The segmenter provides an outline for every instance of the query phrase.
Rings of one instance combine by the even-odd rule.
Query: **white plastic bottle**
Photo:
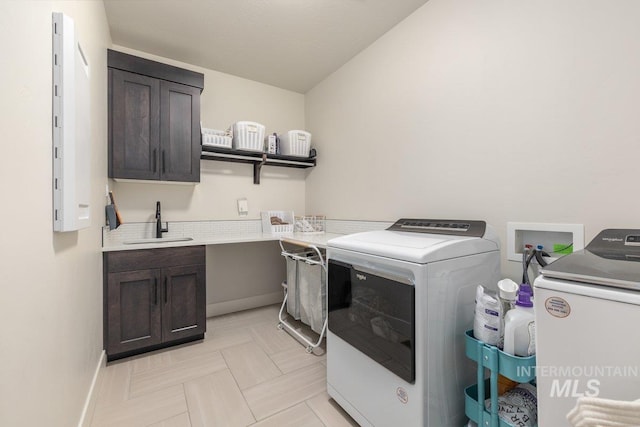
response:
[[[500,338],[497,345],[502,350],[504,346],[505,318],[507,312],[514,308],[518,289],[518,285],[512,280],[507,278],[499,281],[497,284],[499,291],[499,299],[501,304],[500,319]]]
[[[529,356],[535,352],[535,318],[533,304],[531,300],[531,295],[527,292],[519,292],[514,309],[507,312],[505,319],[504,344],[504,352],[512,355],[521,356]]]

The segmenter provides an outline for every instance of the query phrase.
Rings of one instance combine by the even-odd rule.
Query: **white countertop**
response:
[[[156,222],[134,223],[127,223],[123,224],[115,230],[111,230],[107,227],[102,227],[102,252],[187,246],[227,244],[266,241],[277,241],[283,239],[298,241],[304,245],[314,245],[320,248],[326,248],[328,240],[345,235],[365,231],[385,229],[392,223],[375,221],[331,220],[326,221],[325,233],[319,234],[297,232],[284,234],[263,233],[261,220],[215,220],[172,222],[167,223],[169,231],[163,234],[163,239],[155,239],[151,238],[156,232]]]
[[[169,237],[164,244],[160,238],[157,242],[129,244],[123,242],[111,244],[102,248],[103,252],[159,248],[225,244],[267,241],[277,241],[281,239],[285,239],[291,242],[297,242],[303,245],[314,245],[320,248],[326,248],[328,240],[341,236],[344,234],[330,233],[316,234],[296,233],[277,235],[266,233],[227,233],[214,236],[201,237],[193,236],[193,240],[183,241],[172,241]],[[140,239],[131,239],[128,241],[134,241]]]

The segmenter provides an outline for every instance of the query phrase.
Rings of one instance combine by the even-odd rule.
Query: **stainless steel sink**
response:
[[[125,241],[122,243],[127,245],[132,244],[157,244],[177,242],[190,241],[194,239],[190,237],[176,237],[174,238],[154,238],[140,239]]]

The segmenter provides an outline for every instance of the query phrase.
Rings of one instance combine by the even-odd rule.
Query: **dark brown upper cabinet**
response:
[[[109,109],[109,178],[190,182],[199,182],[201,146],[200,139],[200,95],[204,86],[204,78],[202,74],[108,49]]]

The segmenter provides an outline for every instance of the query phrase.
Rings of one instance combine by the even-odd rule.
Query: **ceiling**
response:
[[[302,93],[306,92],[332,73],[398,23],[424,4],[428,0],[104,0],[105,8],[113,42],[115,44]]]

